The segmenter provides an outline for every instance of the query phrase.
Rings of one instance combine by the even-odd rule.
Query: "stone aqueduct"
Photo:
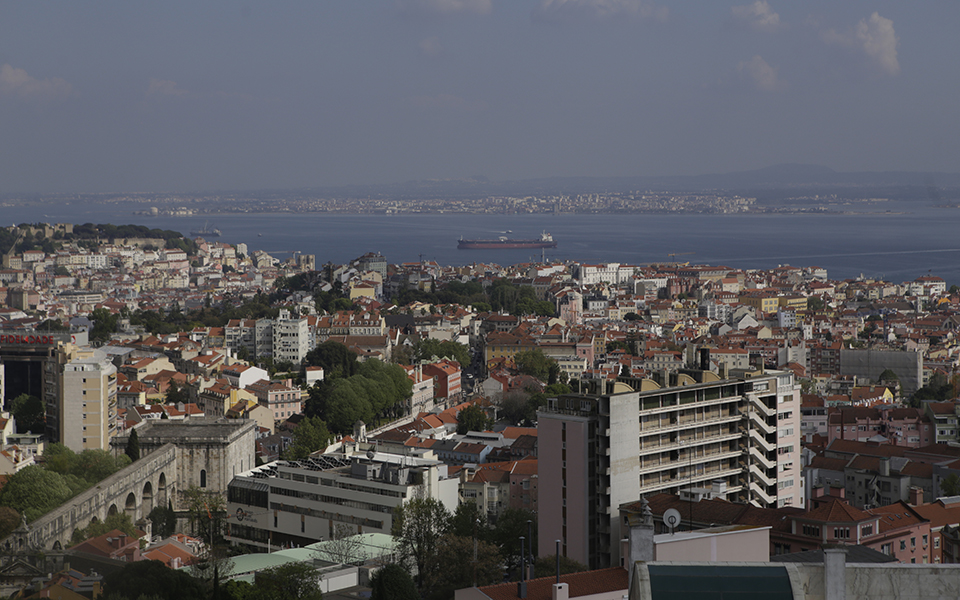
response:
[[[175,497],[177,481],[176,474],[177,450],[175,444],[169,443],[160,449],[139,460],[71,499],[68,503],[44,515],[29,525],[29,531],[25,541],[14,535],[6,541],[15,546],[25,545],[35,548],[59,549],[67,547],[74,530],[85,527],[92,521],[102,521],[112,514],[124,512],[135,522],[144,517],[158,504],[166,505],[168,499]]]
[[[194,419],[190,421],[156,421],[138,429],[142,454],[140,459],[71,499],[65,504],[29,524],[27,533],[16,532],[1,542],[0,546],[12,550],[45,549],[59,549],[67,547],[74,531],[87,526],[92,521],[103,521],[111,514],[125,512],[135,523],[149,514],[153,507],[171,502],[178,508],[178,492],[195,485],[208,492],[224,494],[233,475],[254,466],[255,422],[247,420]],[[117,453],[126,446],[126,436],[114,440],[112,444]]]

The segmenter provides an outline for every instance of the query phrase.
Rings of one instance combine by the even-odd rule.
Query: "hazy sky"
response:
[[[551,176],[664,175],[712,173],[757,168],[785,162],[821,164],[838,170],[960,170],[960,7],[958,0],[690,2],[631,0],[391,0],[66,2],[0,1],[0,191],[187,191],[375,183],[482,175],[498,180]]]

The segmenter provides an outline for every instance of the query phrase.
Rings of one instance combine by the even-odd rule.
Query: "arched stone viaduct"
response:
[[[107,478],[73,498],[64,505],[44,515],[31,523],[25,540],[21,540],[16,534],[6,540],[14,549],[21,544],[35,548],[46,548],[57,549],[68,546],[74,530],[85,527],[94,520],[102,521],[112,514],[124,511],[134,522],[144,517],[157,505],[166,505],[167,501],[175,496],[177,481],[177,449],[173,443],[168,443],[157,451],[153,452]]]
[[[26,535],[16,532],[0,543],[0,547],[11,549],[55,549],[66,547],[76,529],[85,527],[95,519],[102,522],[109,514],[124,512],[135,522],[147,516],[153,507],[172,501],[175,509],[179,506],[178,493],[194,485],[206,492],[224,495],[233,476],[254,466],[256,424],[253,420],[196,418],[182,421],[160,420],[149,422],[138,428],[141,451],[140,459],[71,499],[65,504],[30,523]],[[110,441],[115,453],[121,453],[128,442],[125,435]]]

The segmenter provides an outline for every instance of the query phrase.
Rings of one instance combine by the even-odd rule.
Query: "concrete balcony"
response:
[[[776,444],[767,441],[764,436],[755,430],[743,431],[753,442],[755,444],[767,452],[772,452],[776,450]]]
[[[775,506],[777,497],[769,495],[763,487],[755,482],[750,482],[749,489],[754,496],[758,498],[767,506]]]
[[[768,476],[764,470],[754,463],[749,466],[749,473],[755,478],[761,482],[767,487],[776,485],[776,479]]]
[[[762,416],[755,412],[750,412],[748,416],[748,420],[753,426],[767,434],[771,434],[776,432],[776,426],[768,424]]]
[[[742,417],[738,415],[730,415],[711,419],[699,420],[691,420],[684,422],[661,427],[651,427],[645,428],[641,427],[640,432],[640,437],[657,434],[667,433],[726,423],[739,421]]]
[[[639,451],[639,456],[699,446],[716,443],[720,443],[739,439],[743,434],[739,432],[731,432],[718,435],[705,436],[690,440],[684,440],[681,442],[671,442],[658,445],[642,446]]]

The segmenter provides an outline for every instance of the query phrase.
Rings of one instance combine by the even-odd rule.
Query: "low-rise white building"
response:
[[[390,533],[395,507],[421,494],[441,501],[449,511],[454,512],[458,501],[458,479],[447,477],[447,466],[436,459],[431,451],[408,455],[368,452],[324,454],[297,461],[276,461],[237,475],[229,485],[227,510],[231,517],[227,539],[233,542],[264,548],[290,545],[303,546],[321,540],[330,539],[332,533],[340,534],[338,526],[348,525],[352,533]]]

